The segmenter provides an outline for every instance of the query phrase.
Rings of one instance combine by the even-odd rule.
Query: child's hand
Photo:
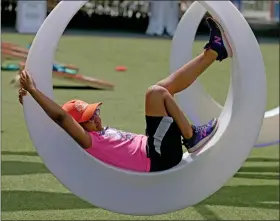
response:
[[[19,96],[19,101],[22,105],[23,103],[23,96],[26,96],[27,95],[27,91],[22,88],[20,88],[18,92],[19,93],[18,98]]]
[[[34,82],[31,76],[26,69],[23,69],[20,73],[20,83],[22,88],[27,91],[30,92],[33,90],[36,90],[36,87]]]

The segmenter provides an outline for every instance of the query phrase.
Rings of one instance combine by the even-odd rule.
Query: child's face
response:
[[[103,129],[102,122],[101,117],[100,119],[99,113],[100,111],[99,110],[95,113],[94,114],[90,120],[81,124],[85,130],[89,131],[87,132],[94,131],[101,131]],[[98,111],[98,115],[97,113]]]

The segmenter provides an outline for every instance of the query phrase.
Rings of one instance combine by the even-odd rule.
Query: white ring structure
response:
[[[171,73],[184,64],[192,59],[192,52],[193,42],[195,38],[197,28],[207,10],[198,2],[194,2],[190,7],[189,12],[184,14],[177,27],[172,43],[170,62],[170,67]],[[188,90],[188,93],[177,96],[178,100],[182,103],[183,110],[195,124],[204,124],[212,118],[220,115],[223,107],[215,101],[204,89],[198,79]],[[256,142],[255,147],[264,147],[279,143],[279,107],[265,113],[262,127],[260,133]],[[238,32],[239,34],[238,39],[243,41],[243,38],[246,32],[242,32],[240,28]],[[255,37],[253,35],[251,41],[255,41]],[[247,56],[242,58],[247,62]],[[252,81],[254,80],[254,76],[252,72]],[[252,52],[249,56],[253,56]],[[255,114],[253,110],[251,114]],[[231,29],[235,30],[232,26]],[[254,69],[257,70],[258,66]]]
[[[227,100],[220,117],[220,126],[217,132],[204,148],[195,154],[185,154],[183,159],[178,166],[166,171],[154,173],[140,173],[123,170],[107,165],[91,156],[87,153],[65,132],[50,119],[31,96],[24,97],[24,113],[29,134],[38,153],[47,167],[59,181],[77,196],[99,207],[112,211],[124,214],[139,215],[151,215],[167,213],[197,204],[221,188],[240,168],[248,156],[258,136],[262,123],[266,102],[266,84],[264,67],[258,45],[249,26],[234,5],[226,1],[201,1],[200,4],[219,20],[229,35],[229,39],[233,48],[234,55],[233,59],[231,83]],[[39,30],[30,49],[26,64],[27,68],[33,77],[38,89],[53,100],[52,77],[52,65],[57,45],[62,34],[68,23],[76,12],[81,8],[87,1],[61,1],[49,15]],[[200,19],[203,14],[198,15],[195,9],[191,9],[186,13],[190,13],[193,20]],[[239,32],[245,34],[240,42]],[[185,90],[182,95],[188,94]],[[181,46],[185,47],[183,41]],[[191,20],[189,24],[194,24]],[[254,75],[254,81],[251,80]]]

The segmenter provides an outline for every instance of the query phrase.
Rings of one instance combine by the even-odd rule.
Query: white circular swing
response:
[[[192,59],[192,48],[197,28],[207,10],[198,2],[194,2],[189,9],[189,13],[185,13],[178,25],[172,42],[170,62],[170,71],[171,73],[176,70],[184,64]],[[197,79],[188,90],[188,93],[176,96],[182,104],[182,108],[183,110],[195,124],[199,125],[207,122],[215,116],[219,116],[222,110],[222,106],[215,101],[204,89],[201,83]],[[260,133],[256,142],[255,147],[264,147],[279,143],[279,106],[265,113]],[[229,26],[232,30],[237,31],[242,37],[236,38],[240,41],[243,41],[244,37],[247,33],[247,31],[242,31],[239,26],[235,30],[233,26]],[[255,80],[254,70],[251,74],[251,81]],[[254,62],[254,57],[250,58],[243,57],[244,60],[250,59]],[[249,56],[253,56],[253,52],[251,52]],[[255,65],[255,70],[259,67]],[[245,44],[245,48],[249,48]],[[259,93],[258,89],[255,93]],[[183,41],[183,47],[181,46]],[[254,114],[254,110],[253,112],[250,114]],[[187,102],[182,102],[187,100]]]
[[[233,50],[231,84],[226,103],[220,116],[220,126],[217,132],[204,148],[199,152],[192,154],[185,153],[182,161],[178,166],[167,171],[152,173],[138,173],[119,169],[101,162],[88,154],[65,132],[50,119],[31,96],[24,97],[24,113],[29,134],[39,155],[52,174],[74,194],[94,205],[108,210],[124,214],[139,215],[151,215],[167,213],[197,204],[221,188],[240,168],[248,156],[258,136],[261,127],[266,105],[266,83],[264,65],[258,44],[249,26],[243,17],[230,1],[202,1],[198,2],[215,17],[219,20],[227,33]],[[38,88],[53,100],[52,75],[52,65],[57,45],[62,34],[68,23],[74,15],[87,1],[61,1],[46,19],[36,35],[27,58],[26,67],[30,72],[35,81]],[[202,18],[202,13],[196,14],[197,7],[192,7],[185,13],[191,15],[190,25],[194,20]],[[181,106],[188,102],[187,98],[181,99],[189,94],[196,96],[191,90],[185,90],[179,100]],[[180,47],[190,50],[185,43],[188,39],[183,39]],[[196,29],[196,25],[187,27],[192,34]],[[244,33],[241,41],[238,32]],[[251,80],[253,75],[255,81]],[[258,89],[258,94],[254,93]]]

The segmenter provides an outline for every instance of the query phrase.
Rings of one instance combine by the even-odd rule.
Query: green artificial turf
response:
[[[16,72],[2,72],[2,165],[2,220],[132,220],[143,219],[150,220],[154,219],[161,220],[250,220],[279,220],[279,145],[264,148],[254,149],[246,162],[240,170],[225,186],[212,196],[196,206],[168,214],[147,217],[120,215],[90,205],[72,194],[53,177],[46,168],[37,154],[27,131],[21,106],[18,102],[17,90],[9,84]],[[125,130],[138,133],[143,133],[145,128],[144,113],[144,96],[146,88],[168,74],[171,40],[128,38],[116,38],[88,36],[63,36],[59,44],[56,59],[62,63],[70,63],[79,66],[82,74],[110,81],[115,84],[115,91],[79,90],[74,88],[66,89],[55,89],[55,100],[61,104],[66,101],[75,98],[83,99],[88,102],[103,101],[102,114],[104,124],[113,126]],[[279,49],[277,44],[260,44],[266,66],[268,89],[268,109],[279,106]],[[205,74],[200,78],[209,93],[222,104],[225,100],[229,85],[230,61],[227,60],[221,63],[217,62],[207,70]],[[13,34],[2,34],[2,40],[17,43],[23,46],[27,46],[34,36]],[[195,56],[200,52],[205,42],[195,41],[193,52]],[[61,80],[54,80],[55,86],[68,86],[74,84]],[[128,69],[126,72],[117,72],[113,69],[118,65],[126,65]]]

